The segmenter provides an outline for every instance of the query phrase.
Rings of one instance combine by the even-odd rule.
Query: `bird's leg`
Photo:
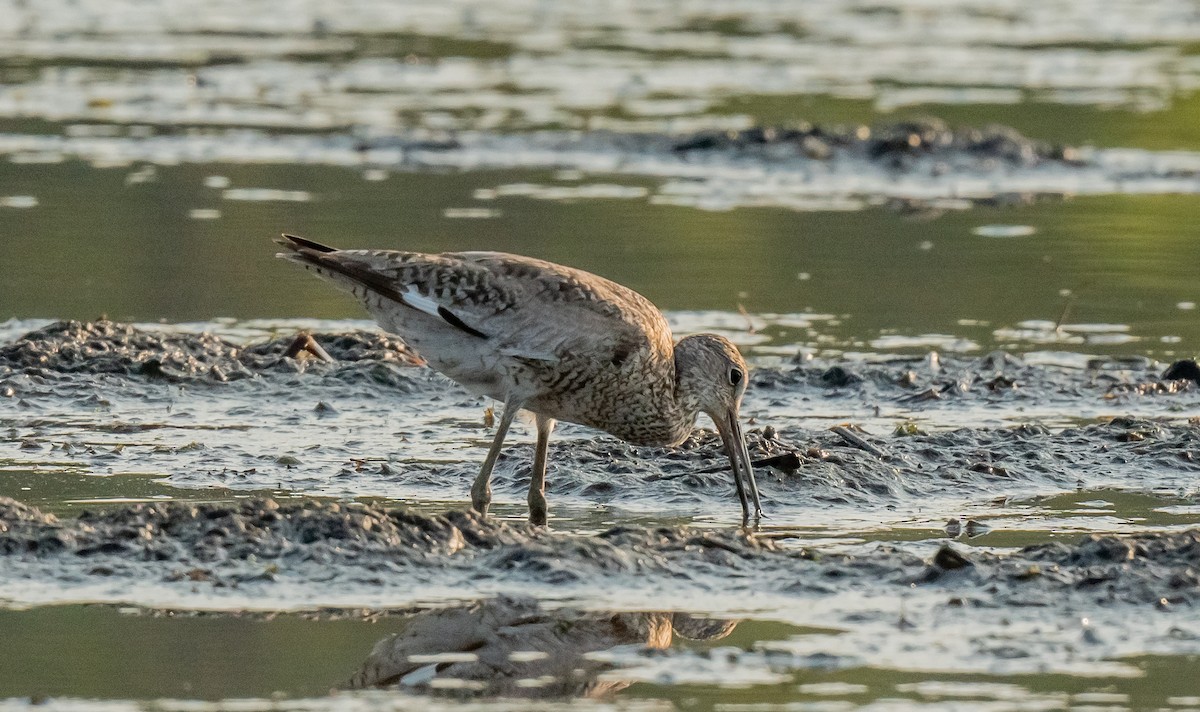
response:
[[[492,472],[508,430],[516,414],[524,403],[520,400],[511,399],[506,401],[492,444],[471,489],[471,495],[472,507],[481,514],[486,514],[491,501],[491,493],[490,480]]]
[[[544,492],[547,465],[548,445],[549,437],[555,426],[556,420],[537,415],[536,419],[537,431],[537,439],[533,462],[528,500],[530,522],[535,525],[544,526],[547,522],[548,507]]]

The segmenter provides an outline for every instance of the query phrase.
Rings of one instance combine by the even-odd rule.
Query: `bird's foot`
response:
[[[491,500],[491,491],[490,487],[479,488],[473,487],[471,491],[471,496],[472,508],[479,513],[486,516]]]
[[[548,508],[545,496],[540,493],[535,493],[531,492],[528,499],[529,509],[529,519],[530,523],[536,526],[546,526],[548,518]]]
[[[752,531],[757,531],[764,516],[761,509],[756,509],[753,516],[750,515],[748,511],[743,513],[742,528]]]

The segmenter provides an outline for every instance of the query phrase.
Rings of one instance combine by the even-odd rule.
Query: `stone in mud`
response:
[[[1177,360],[1169,366],[1162,375],[1163,380],[1189,380],[1195,382],[1200,383],[1200,365],[1197,365],[1196,361],[1189,359]]]
[[[932,564],[942,570],[951,571],[971,566],[972,562],[960,552],[949,546],[941,546],[933,558]]]
[[[843,387],[861,382],[863,378],[841,366],[833,366],[822,373],[820,379],[823,384],[832,387]]]
[[[974,566],[973,562],[963,554],[948,545],[943,545],[938,550],[928,564],[921,572],[911,579],[911,583],[915,584],[930,583],[940,580],[945,574]]]
[[[1007,370],[1024,368],[1026,365],[1022,359],[1014,355],[1004,351],[994,351],[980,358],[972,364],[973,368],[981,373],[991,371],[1003,372]]]
[[[968,538],[975,538],[991,531],[991,527],[983,523],[973,519],[968,519],[965,524],[963,531]]]

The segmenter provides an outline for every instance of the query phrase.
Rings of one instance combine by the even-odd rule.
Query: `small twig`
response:
[[[846,427],[840,425],[829,429],[849,444],[880,458],[886,457],[886,453],[882,450],[864,439]]]
[[[787,451],[779,454],[750,461],[753,467],[774,467],[787,470],[795,470],[801,466],[800,454],[796,451]],[[657,479],[671,479],[696,474],[714,474],[728,471],[730,468],[727,464],[694,471],[672,475],[663,475]]]
[[[1060,316],[1055,324],[1054,331],[1057,333],[1061,332],[1066,320],[1070,313],[1071,309],[1075,302],[1076,297],[1073,292],[1068,294]]]
[[[756,334],[756,327],[749,313],[741,303],[737,303],[737,307],[739,314],[745,318],[747,322],[747,332],[751,334]]]
[[[324,362],[331,363],[335,361],[319,343],[309,334],[305,332],[301,332],[289,346],[285,352],[285,356],[295,358],[302,352],[306,352]]]

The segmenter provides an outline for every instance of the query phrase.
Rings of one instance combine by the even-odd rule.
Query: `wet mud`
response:
[[[838,589],[863,590],[937,584],[940,589],[980,597],[980,603],[1051,606],[1077,594],[1096,604],[1192,604],[1200,594],[1200,529],[1122,537],[1095,535],[1020,548],[1010,552],[961,551],[946,543],[928,558],[886,544],[856,553],[788,546],[786,539],[740,529],[617,526],[589,536],[490,519],[462,509],[435,515],[362,504],[309,501],[282,504],[270,499],[247,499],[231,505],[172,503],[124,505],[62,519],[7,498],[0,500],[0,550],[9,562],[54,563],[64,584],[85,577],[153,578],[186,591],[201,583],[213,588],[251,586],[265,593],[282,580],[319,587],[331,583],[417,589],[419,582],[445,577],[465,581],[498,580],[517,590],[526,583],[565,587],[602,578],[643,588],[657,580],[691,581],[698,589],[715,591],[766,590],[795,595],[832,594]]]
[[[288,356],[294,335],[242,346],[209,334],[160,333],[107,322],[59,322],[34,331],[0,349],[0,392],[7,407],[0,421],[10,441],[4,452],[13,464],[51,461],[94,469],[164,474],[174,486],[269,490],[283,488],[310,494],[463,500],[489,435],[487,403],[416,363],[418,359],[396,338],[375,332],[314,336],[334,361],[329,363],[305,353]],[[962,502],[1084,488],[1133,486],[1191,494],[1200,464],[1200,430],[1191,419],[1198,397],[1194,380],[1163,378],[1164,365],[1145,359],[1095,359],[1081,367],[1034,364],[1000,352],[979,358],[891,357],[869,362],[801,362],[755,368],[747,398],[748,440],[771,512],[789,522],[811,506],[886,507],[935,497],[951,508]],[[723,513],[734,499],[727,461],[716,433],[702,427],[677,448],[636,447],[569,424],[551,442],[550,505]],[[503,499],[523,501],[532,445],[517,436],[496,467],[494,489]],[[245,447],[250,436],[262,441],[262,453]],[[822,418],[851,418],[836,428]]]
[[[0,601],[18,606],[85,600],[187,610],[421,609],[418,621],[381,641],[348,685],[426,692],[541,697],[616,692],[631,682],[684,673],[776,682],[790,671],[903,665],[908,658],[937,669],[1012,673],[1103,669],[1125,654],[1200,654],[1200,529],[1200,441],[1190,366],[1137,358],[1051,359],[996,353],[977,358],[932,355],[758,359],[744,409],[768,518],[755,530],[738,529],[733,485],[718,437],[702,427],[678,448],[638,448],[569,424],[551,441],[548,528],[524,522],[532,439],[516,437],[495,468],[496,515],[484,518],[466,509],[467,491],[491,434],[485,403],[419,365],[397,339],[373,332],[316,333],[314,348],[294,333],[254,340],[110,323],[60,322],[36,329],[0,349]],[[687,615],[727,622],[746,617],[836,630],[724,655],[664,645]],[[62,513],[23,502],[24,491],[74,474],[113,483],[113,498],[87,500]],[[190,495],[131,503],[120,479],[136,473]],[[70,495],[39,491],[37,501],[62,501]],[[455,637],[440,633],[446,626],[474,634]]]
[[[63,321],[29,332],[14,343],[0,347],[0,373],[19,373],[29,376],[47,376],[51,374],[120,375],[160,379],[175,383],[193,381],[224,382],[271,371],[296,372],[302,369],[306,355],[321,361],[321,356],[307,352],[296,336],[280,338],[243,347],[209,333],[196,334],[148,331],[125,324],[102,320],[90,322]],[[333,361],[352,363],[363,361],[385,364],[412,365],[423,363],[400,339],[380,332],[363,332],[354,334],[320,334],[310,335]]]
[[[399,148],[419,166],[422,160],[436,162],[431,154],[465,151],[478,147],[498,147],[507,142],[515,146],[525,140],[533,147],[560,153],[564,162],[579,151],[597,154],[609,153],[631,157],[672,156],[688,161],[722,157],[748,164],[785,165],[791,161],[842,162],[862,161],[880,164],[898,173],[928,169],[919,159],[936,160],[943,172],[954,166],[986,173],[999,166],[1030,168],[1045,164],[1080,167],[1086,164],[1080,149],[1032,139],[1009,127],[998,125],[982,127],[952,127],[939,119],[883,124],[875,126],[811,125],[803,122],[798,126],[760,126],[735,130],[705,130],[675,135],[663,134],[599,132],[576,134],[541,132],[525,136],[487,136],[470,134],[437,142],[392,137],[363,142],[358,148],[366,152]]]
[[[895,168],[903,167],[902,158],[926,155],[942,159],[967,156],[1025,166],[1047,161],[1078,162],[1078,149],[1031,140],[1010,127],[999,126],[954,129],[937,119],[920,122],[888,124],[874,128],[805,126],[801,128],[760,127],[738,131],[700,132],[675,139],[670,149],[680,153],[699,151],[735,151],[750,155],[758,154],[765,159],[777,159],[789,155],[825,160],[842,151],[869,159],[890,161]]]
[[[198,580],[217,586],[267,586],[280,577],[302,585],[306,576],[349,584],[416,586],[417,580],[436,580],[440,576],[463,580],[477,580],[519,571],[518,577],[553,585],[584,582],[603,573],[681,575],[694,566],[722,567],[761,550],[775,550],[774,544],[739,533],[679,528],[647,531],[637,528],[613,528],[597,536],[571,536],[521,524],[512,524],[459,509],[436,516],[353,503],[303,502],[282,504],[270,499],[252,499],[230,505],[165,503],[108,509],[62,520],[12,500],[4,500],[0,550],[21,560],[44,562],[51,556],[84,564],[84,574],[103,577],[155,575],[166,583],[179,583],[185,590]]]

